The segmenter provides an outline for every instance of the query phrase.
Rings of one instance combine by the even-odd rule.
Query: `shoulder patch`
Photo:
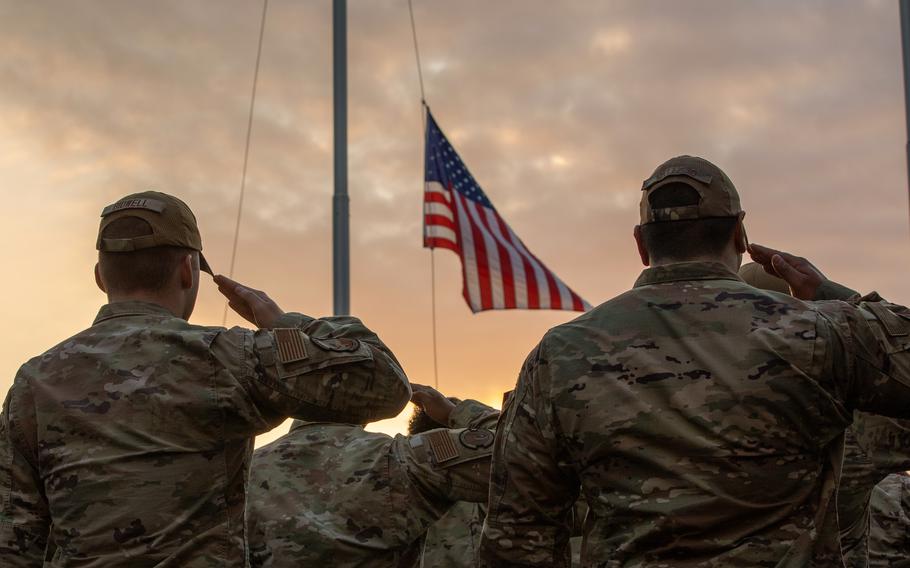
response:
[[[360,342],[356,339],[350,338],[321,338],[311,337],[311,341],[320,348],[327,351],[340,352],[352,352],[358,350],[360,346]]]
[[[880,302],[865,302],[863,305],[869,309],[891,337],[905,337],[910,335],[910,323],[904,320],[897,314],[888,309],[885,305]]]
[[[430,448],[437,464],[443,463],[459,457],[460,453],[458,449],[453,442],[449,434],[448,430],[437,430],[429,433],[428,437]]]
[[[514,393],[514,389],[503,392],[501,406],[503,414],[510,403],[513,397]]]
[[[473,450],[484,449],[490,447],[494,441],[494,435],[492,431],[480,428],[481,429],[467,429],[461,432],[459,436],[459,441],[466,447]]]
[[[303,332],[295,328],[277,328],[273,330],[276,339],[278,358],[281,363],[289,363],[304,360],[308,358],[308,356],[305,345]]]

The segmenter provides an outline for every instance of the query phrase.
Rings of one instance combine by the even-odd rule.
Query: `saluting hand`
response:
[[[237,314],[255,325],[260,329],[271,329],[278,318],[285,313],[265,292],[247,287],[222,275],[216,275],[214,279],[219,291],[228,299],[229,305]]]
[[[749,247],[750,255],[755,262],[761,265],[767,273],[781,278],[787,282],[794,297],[804,300],[813,300],[816,296],[817,289],[826,279],[822,272],[805,258],[752,243]]]
[[[423,409],[432,420],[444,425],[448,425],[451,413],[455,406],[452,402],[441,393],[432,387],[411,382],[412,392],[411,402]]]

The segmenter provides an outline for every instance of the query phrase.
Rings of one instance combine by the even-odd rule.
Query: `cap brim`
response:
[[[199,254],[200,266],[200,270],[209,274],[214,277],[214,274],[210,266],[201,251]]]

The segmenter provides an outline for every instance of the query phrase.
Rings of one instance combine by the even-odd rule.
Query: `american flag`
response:
[[[463,294],[473,313],[494,309],[548,309],[582,311],[592,307],[565,284],[532,253],[504,221],[427,110],[424,210],[424,248],[449,248],[461,257],[463,271]]]

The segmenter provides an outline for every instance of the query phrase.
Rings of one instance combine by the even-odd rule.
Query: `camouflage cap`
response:
[[[673,221],[720,217],[734,217],[742,213],[739,196],[735,186],[722,170],[712,163],[702,158],[684,155],[673,158],[660,165],[648,179],[643,182],[640,209],[642,225],[655,222]],[[650,206],[649,196],[655,191],[671,183],[683,183],[695,189],[700,195],[699,201],[696,205],[655,209]]]
[[[173,196],[157,191],[146,191],[126,196],[104,208],[101,213],[101,220],[96,247],[98,251],[113,252],[128,252],[160,246],[177,246],[199,251],[200,270],[213,275],[211,268],[202,254],[202,242],[195,217],[189,207],[181,200]],[[124,217],[138,217],[148,222],[152,229],[152,234],[130,238],[103,238],[102,233],[111,222]]]
[[[739,277],[748,284],[756,288],[783,293],[784,294],[790,295],[790,288],[786,281],[776,276],[768,274],[760,264],[752,262],[743,265],[738,272]]]

